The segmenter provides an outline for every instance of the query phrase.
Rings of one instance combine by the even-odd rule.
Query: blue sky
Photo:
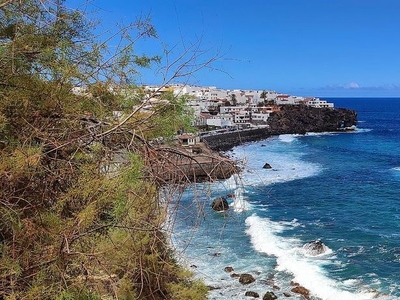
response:
[[[136,53],[163,54],[163,46],[173,50],[169,59],[176,57],[191,46],[200,43],[197,53],[201,55],[197,63],[201,63],[211,57],[219,57],[210,68],[206,68],[185,79],[189,83],[199,85],[211,85],[226,89],[271,89],[283,93],[305,96],[338,97],[375,97],[379,96],[400,97],[400,0],[283,0],[225,1],[159,0],[125,1],[93,0],[88,2],[87,10],[95,13],[91,17],[102,19],[100,29],[104,31],[118,23],[126,24],[142,16],[150,15],[159,37],[158,41],[137,44]],[[154,70],[142,71],[141,83],[158,84],[161,80],[159,74]],[[84,2],[79,0],[68,0],[73,6]]]

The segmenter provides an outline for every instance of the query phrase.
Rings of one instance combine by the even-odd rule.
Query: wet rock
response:
[[[221,197],[217,197],[219,198],[214,199],[211,205],[212,209],[216,211],[225,211],[229,209],[229,205],[226,199],[227,198]]]
[[[273,288],[275,290],[280,290],[280,287],[276,285],[273,285],[272,289]]]
[[[295,293],[303,295],[306,299],[310,299],[309,294],[309,290],[304,287],[303,287],[299,285],[291,289],[292,292]]]
[[[265,163],[263,167],[263,169],[272,169],[271,165],[269,163]]]
[[[321,240],[317,240],[306,243],[307,244],[303,245],[303,248],[308,255],[310,255],[315,256],[320,255],[326,252],[328,248],[326,246]]]
[[[259,298],[259,294],[256,292],[251,291],[247,291],[245,294],[245,296],[256,298]]]
[[[285,292],[282,294],[286,297],[291,297],[291,294],[286,292]]]
[[[234,271],[234,268],[230,266],[226,267],[224,269],[225,272],[229,273]]]
[[[232,273],[230,276],[233,278],[238,278],[242,275],[236,273]]]
[[[263,296],[263,300],[273,300],[277,299],[277,297],[273,292],[269,291]]]
[[[255,281],[255,278],[250,274],[248,274],[244,273],[246,274],[241,274],[239,278],[239,282],[244,285],[249,284]]]

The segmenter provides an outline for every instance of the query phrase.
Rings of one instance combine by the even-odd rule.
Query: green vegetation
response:
[[[190,120],[184,108],[184,99],[168,95],[169,101],[148,112],[142,111],[144,91],[134,85],[134,76],[140,69],[159,61],[159,57],[136,56],[133,52],[133,40],[156,37],[156,31],[147,20],[140,20],[123,30],[119,49],[110,54],[105,42],[97,41],[93,33],[94,25],[85,20],[83,12],[66,8],[62,0],[47,2],[42,0],[8,1],[0,3],[0,285],[0,299],[204,299],[208,289],[200,282],[191,280],[191,275],[177,264],[168,248],[167,233],[161,229],[166,219],[166,208],[160,205],[158,184],[149,167],[152,152],[147,139],[158,137],[170,137],[179,129],[188,127]],[[134,37],[126,36],[129,31]]]

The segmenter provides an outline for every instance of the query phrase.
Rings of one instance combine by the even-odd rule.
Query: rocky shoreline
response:
[[[228,131],[224,133],[202,136],[202,142],[192,148],[188,147],[177,146],[173,148],[163,146],[155,148],[157,155],[154,156],[151,164],[152,172],[164,183],[169,183],[214,181],[221,179],[226,179],[240,171],[235,162],[230,159],[219,152],[227,151],[234,147],[245,143],[263,140],[275,135],[286,134],[305,134],[308,132],[327,132],[342,131],[356,125],[357,121],[357,113],[353,110],[338,108],[334,109],[330,108],[315,108],[303,105],[284,105],[279,112],[272,113],[268,121],[268,127],[244,130],[232,131]]]
[[[337,132],[346,130],[357,124],[357,113],[353,110],[341,108],[316,108],[303,105],[284,105],[279,112],[272,113],[268,120],[268,127],[230,132],[214,135],[204,136],[203,141],[207,144],[209,148],[215,151],[226,151],[234,147],[244,143],[262,140],[275,135],[286,134],[305,134],[308,132]]]
[[[272,136],[283,134],[305,134],[308,132],[337,132],[351,130],[357,123],[357,112],[347,109],[328,109],[314,108],[303,106],[294,106],[286,105],[278,112],[271,115],[268,123],[269,127],[256,129],[222,133],[223,134],[213,135],[203,137],[203,141],[214,151],[227,151],[234,147],[248,142],[252,142],[262,140]],[[265,290],[262,295],[255,289],[252,290],[252,283],[260,281],[256,273],[254,275],[249,273],[235,273],[234,266],[227,266],[223,271],[227,273],[230,277],[239,280],[234,284],[245,286],[246,288],[242,295],[247,298],[259,298],[264,300],[283,299],[285,298],[320,299],[314,295],[305,287],[296,282],[291,282],[284,286],[278,286],[272,273],[265,282]],[[328,249],[319,239],[305,244],[303,248],[306,253],[311,256],[316,256],[324,254]],[[229,207],[225,198],[220,197],[215,199],[211,205],[212,209],[216,211],[224,211]],[[212,290],[219,289],[219,287],[214,286],[209,288]],[[269,168],[266,164],[263,168]]]

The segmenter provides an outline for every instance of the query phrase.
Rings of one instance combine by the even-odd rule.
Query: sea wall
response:
[[[226,151],[230,149],[235,146],[248,142],[256,141],[265,139],[271,136],[270,131],[266,128],[261,128],[257,129],[245,130],[229,132],[213,135],[204,136],[202,139],[212,150],[219,151]]]

